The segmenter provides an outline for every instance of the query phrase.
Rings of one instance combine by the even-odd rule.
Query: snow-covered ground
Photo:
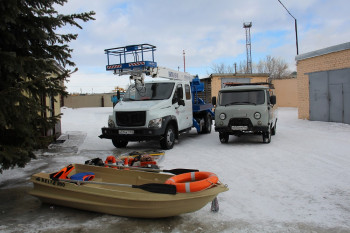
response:
[[[52,172],[70,163],[81,163],[90,158],[99,157],[103,159],[112,154],[116,155],[130,151],[144,149],[160,149],[157,142],[130,143],[126,149],[115,149],[110,140],[98,138],[101,126],[105,126],[112,108],[87,108],[75,109],[63,108],[62,129],[69,138],[65,147],[57,147],[40,153],[37,159],[28,164],[26,168],[6,171],[0,176],[0,232],[350,232],[350,125],[337,123],[317,122],[297,119],[297,108],[280,108],[276,134],[270,144],[263,144],[261,136],[230,137],[229,143],[221,144],[218,138],[218,133],[213,130],[211,134],[199,135],[193,130],[188,134],[183,134],[172,150],[166,151],[165,158],[160,165],[166,169],[179,168],[195,168],[216,173],[223,184],[227,184],[230,190],[219,195],[220,212],[211,214],[209,204],[199,211],[167,219],[147,220],[133,219],[101,214],[42,204],[35,198],[26,193],[32,187],[28,179],[31,174],[42,171]]]

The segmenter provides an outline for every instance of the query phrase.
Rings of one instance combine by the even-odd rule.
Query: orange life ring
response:
[[[213,185],[214,185],[218,182],[218,178],[214,173],[208,172],[189,172],[191,173],[186,173],[174,176],[168,179],[165,183],[166,184],[172,184],[176,186],[176,189],[178,193],[184,193],[195,192],[203,190],[208,188]]]
[[[116,158],[113,156],[108,156],[105,161],[105,165],[107,165],[104,167],[108,167],[108,165],[116,165]]]

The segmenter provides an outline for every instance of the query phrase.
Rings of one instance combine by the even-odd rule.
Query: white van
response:
[[[259,84],[255,84],[242,84],[226,87],[220,90],[218,94],[218,98],[214,97],[212,99],[212,104],[216,105],[215,110],[215,131],[219,132],[219,138],[222,143],[227,143],[230,135],[240,136],[244,134],[257,134],[261,135],[264,143],[271,143],[271,135],[275,135],[276,131],[277,115],[276,106],[276,97],[272,91],[273,86],[267,86],[267,83]]]

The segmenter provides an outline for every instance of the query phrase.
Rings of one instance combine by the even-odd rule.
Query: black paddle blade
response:
[[[138,188],[149,192],[167,194],[176,194],[176,186],[174,185],[169,184],[151,183],[146,183],[148,184],[136,185],[132,185],[132,188]]]
[[[164,170],[162,171],[165,172],[171,173],[177,175],[185,173],[193,172],[197,172],[200,170],[194,169],[187,169],[177,168],[179,169]]]

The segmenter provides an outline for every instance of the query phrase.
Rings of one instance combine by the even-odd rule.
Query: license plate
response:
[[[248,126],[231,126],[231,129],[234,130],[248,130]]]
[[[134,130],[119,130],[119,134],[134,134]]]

